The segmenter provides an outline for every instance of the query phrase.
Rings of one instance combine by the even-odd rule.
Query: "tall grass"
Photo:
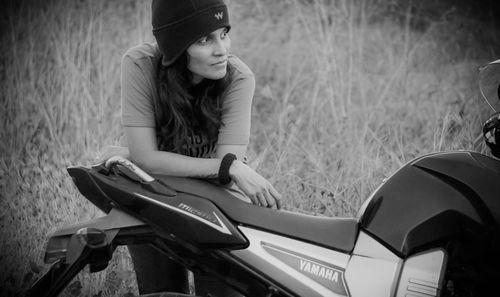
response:
[[[476,67],[500,55],[495,49],[500,43],[491,26],[468,18],[453,10],[445,10],[429,19],[413,10],[411,5],[398,9],[378,1],[264,0],[242,1],[234,0],[230,2],[233,51],[253,69],[257,79],[252,118],[252,135],[248,153],[253,165],[274,183],[283,196],[286,209],[323,216],[352,216],[376,185],[399,167],[416,156],[435,151],[458,149],[485,149],[474,144],[480,132],[480,123],[488,114],[478,96],[475,81]],[[103,1],[93,0],[71,1],[24,1],[9,2],[2,13],[1,68],[1,92],[0,167],[0,295],[12,295],[24,291],[46,268],[42,263],[43,243],[47,234],[60,226],[102,215],[77,192],[65,170],[68,165],[88,164],[103,145],[117,143],[120,135],[119,60],[127,48],[144,41],[151,41],[149,1]],[[107,270],[96,275],[81,273],[64,294],[74,296],[137,294],[129,257],[126,251],[120,249]]]
[[[233,36],[250,35],[235,42],[239,51],[253,68],[259,80],[254,112],[253,138],[251,150],[261,157],[260,169],[275,180],[285,195],[288,208],[323,215],[353,215],[362,202],[382,179],[415,156],[433,151],[453,149],[472,149],[472,144],[480,131],[477,92],[475,85],[475,69],[489,53],[477,32],[483,27],[458,15],[445,11],[441,17],[429,21],[417,30],[411,26],[419,16],[413,14],[410,8],[392,16],[378,2],[328,1],[309,1],[309,5],[299,5],[294,1],[283,1],[272,4],[277,10],[269,11],[270,1],[258,1],[253,11],[257,17],[247,19],[244,31],[236,31]],[[472,25],[469,31],[462,29],[467,25]],[[459,28],[463,34],[454,34]]]

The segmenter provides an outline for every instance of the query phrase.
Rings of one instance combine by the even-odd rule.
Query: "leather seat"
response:
[[[354,218],[336,218],[320,217],[272,209],[258,206],[247,203],[233,196],[226,190],[207,181],[195,179],[156,175],[155,177],[163,183],[178,192],[194,195],[206,198],[213,202],[230,219],[238,224],[252,227],[288,237],[344,252],[350,252],[353,250],[358,231],[358,220]]]

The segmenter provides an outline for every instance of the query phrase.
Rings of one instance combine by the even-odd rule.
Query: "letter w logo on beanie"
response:
[[[222,11],[217,13],[214,15],[215,18],[219,20],[223,19],[223,13]]]

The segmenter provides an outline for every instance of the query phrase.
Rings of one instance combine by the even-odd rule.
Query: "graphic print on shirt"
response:
[[[214,153],[216,144],[216,140],[210,141],[206,135],[197,131],[191,131],[190,133],[184,141],[182,141],[180,147],[179,146],[180,152],[178,153],[185,155],[198,158],[203,158],[210,157]]]

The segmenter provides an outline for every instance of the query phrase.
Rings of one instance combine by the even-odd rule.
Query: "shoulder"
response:
[[[232,54],[229,58],[229,63],[230,67],[228,79],[226,88],[223,94],[224,102],[224,106],[232,106],[232,104],[241,104],[241,102],[246,102],[250,104],[253,98],[254,93],[256,84],[254,75],[250,68],[240,59]]]
[[[247,92],[253,96],[253,94],[255,87],[255,78],[253,73],[249,66],[248,66],[240,59],[233,55],[229,55],[229,65],[232,67],[229,71],[229,84],[227,90],[228,93],[231,93],[235,91],[243,91]]]
[[[126,51],[122,58],[122,63],[128,60],[140,66],[145,64],[146,65],[154,65],[158,63],[161,57],[161,54],[158,47],[156,43],[142,43],[131,48]]]
[[[252,71],[249,66],[244,63],[241,59],[234,55],[229,55],[229,62],[232,67],[233,67],[234,71],[233,71],[235,76],[249,76],[253,77],[254,75]]]

